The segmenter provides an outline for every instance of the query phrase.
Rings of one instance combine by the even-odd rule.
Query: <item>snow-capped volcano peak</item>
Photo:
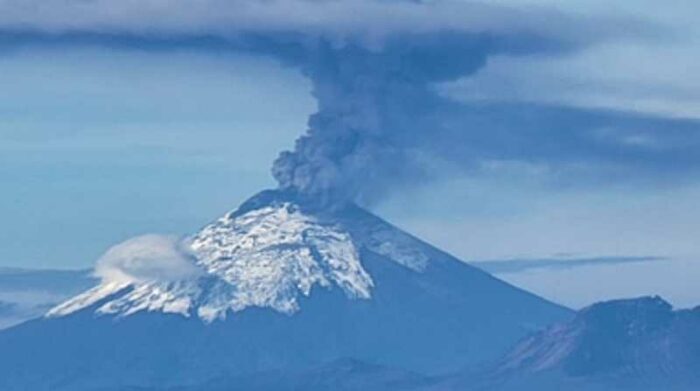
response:
[[[369,298],[371,294],[372,280],[361,264],[357,249],[350,235],[335,224],[324,224],[314,217],[303,213],[297,205],[287,202],[283,202],[240,213],[231,213],[206,227],[190,239],[190,247],[196,256],[198,265],[230,287],[228,295],[217,298],[227,302],[231,310],[238,311],[250,306],[270,307],[282,312],[293,312],[298,309],[297,298],[299,294],[308,296],[315,284],[323,287],[338,286],[351,298]],[[199,308],[206,313],[217,310],[221,303],[208,303]]]
[[[172,245],[197,271],[179,279],[157,279],[158,273],[148,272],[147,277],[115,281],[107,278],[97,287],[62,304],[50,311],[48,316],[64,316],[93,306],[97,313],[125,316],[142,311],[151,311],[195,315],[206,321],[225,317],[229,311],[236,312],[251,307],[264,307],[290,314],[299,310],[299,297],[310,296],[314,288],[341,289],[349,299],[370,299],[374,282],[361,263],[360,251],[364,249],[385,256],[415,271],[425,268],[428,257],[421,251],[421,243],[357,207],[331,211],[314,209],[311,205],[283,192],[267,191],[255,196],[236,210],[206,226],[196,234]],[[129,265],[149,262],[149,260],[128,258],[125,263]],[[131,251],[121,251],[130,257]]]

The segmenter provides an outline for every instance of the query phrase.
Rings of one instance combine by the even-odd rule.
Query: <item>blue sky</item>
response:
[[[260,189],[273,186],[268,167],[279,151],[291,145],[315,106],[304,78],[269,61],[250,58],[183,53],[155,54],[76,47],[69,50],[37,49],[16,51],[0,57],[0,82],[4,92],[0,98],[0,152],[2,184],[0,211],[5,221],[0,227],[0,264],[17,266],[66,267],[87,267],[111,244],[129,237],[151,231],[181,233],[192,231]]]
[[[508,13],[485,11],[482,18],[435,16],[433,20],[467,29],[474,25],[499,34],[521,28],[552,36],[576,49],[520,55],[494,54],[478,72],[434,86],[441,94],[467,105],[521,105],[535,114],[543,104],[583,111],[564,117],[551,132],[565,141],[572,130],[592,116],[622,113],[618,125],[626,143],[646,150],[641,160],[624,160],[622,174],[596,182],[610,172],[599,169],[609,156],[594,153],[572,138],[569,148],[550,155],[545,163],[519,158],[536,144],[518,143],[519,154],[506,156],[478,173],[451,168],[431,182],[421,181],[384,197],[371,208],[394,223],[467,260],[530,259],[571,259],[602,256],[656,256],[670,259],[665,262],[586,266],[563,270],[527,270],[502,276],[526,288],[575,306],[603,297],[661,293],[679,305],[700,303],[691,286],[700,282],[700,248],[696,239],[700,226],[700,180],[693,157],[700,134],[700,76],[692,69],[700,60],[700,29],[692,19],[700,10],[693,2],[677,0],[660,9],[655,1],[610,4],[600,1],[498,0],[526,16],[518,19]],[[280,151],[291,148],[318,105],[310,94],[312,83],[297,70],[266,57],[192,45],[164,49],[147,45],[110,45],[99,39],[66,39],[57,44],[50,34],[63,29],[112,34],[125,30],[132,34],[178,35],[193,29],[215,33],[230,21],[209,12],[188,12],[173,5],[174,23],[158,22],[145,33],[142,21],[127,8],[106,19],[96,4],[96,12],[71,19],[68,6],[29,17],[12,8],[0,16],[3,46],[0,50],[0,213],[0,266],[87,268],[112,244],[146,233],[188,233],[230,209],[260,189],[276,186],[268,171]],[[383,9],[358,8],[371,16],[359,22],[343,17],[342,9],[314,28],[341,36],[362,29],[369,46],[377,36],[411,28],[431,29],[430,16],[413,18],[407,9],[402,22],[384,23]],[[311,8],[286,15],[282,12],[261,16],[252,29],[304,27],[316,11]],[[540,13],[560,12],[578,23],[551,22],[542,26]],[[40,33],[28,39],[16,36],[31,25]],[[624,20],[628,28],[615,31],[613,18]],[[595,171],[568,169],[582,162]],[[569,162],[561,156],[582,155],[582,161]],[[457,151],[451,164],[465,162]],[[622,38],[597,40],[608,33]],[[507,124],[517,136],[517,124]]]

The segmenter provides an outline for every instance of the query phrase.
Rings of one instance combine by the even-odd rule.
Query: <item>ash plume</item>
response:
[[[310,79],[319,110],[309,118],[307,129],[291,150],[281,153],[271,169],[281,188],[329,205],[347,202],[369,203],[415,183],[452,174],[492,173],[502,167],[549,176],[557,183],[639,180],[651,182],[689,178],[687,171],[700,172],[700,127],[697,122],[648,117],[629,113],[507,102],[462,104],[439,94],[439,85],[470,77],[484,67],[492,56],[562,56],[606,41],[621,39],[647,39],[657,33],[657,27],[637,20],[576,17],[542,7],[512,8],[475,1],[289,0],[207,0],[139,1],[105,0],[85,1],[63,0],[0,1],[0,49],[30,45],[103,45],[120,48],[154,50],[196,50],[216,53],[241,52],[272,57],[300,70]]]
[[[326,205],[351,201],[366,204],[380,198],[389,191],[436,176],[430,166],[440,159],[450,132],[445,129],[444,112],[456,104],[438,93],[436,85],[472,75],[486,65],[489,56],[497,54],[521,55],[537,52],[555,52],[569,49],[562,42],[523,34],[518,36],[439,31],[427,34],[403,34],[383,41],[380,47],[372,48],[352,41],[337,45],[323,38],[300,45],[301,53],[292,61],[312,82],[312,92],[318,103],[318,111],[310,116],[306,133],[297,140],[293,150],[282,152],[273,165],[272,172],[282,189],[292,191]]]
[[[318,100],[318,111],[309,118],[307,133],[297,140],[294,150],[283,152],[275,162],[272,171],[281,188],[291,190],[327,203],[342,201],[370,201],[389,188],[408,180],[419,178],[424,171],[421,166],[421,145],[414,145],[412,132],[432,132],[439,124],[434,116],[435,110],[442,100],[432,88],[431,83],[450,80],[473,73],[484,65],[489,52],[488,39],[477,37],[460,37],[452,48],[437,50],[435,43],[440,37],[428,38],[423,46],[416,45],[417,40],[391,45],[376,52],[356,45],[334,48],[331,44],[322,41],[309,51],[308,63],[302,64],[303,71],[312,81],[314,97]]]

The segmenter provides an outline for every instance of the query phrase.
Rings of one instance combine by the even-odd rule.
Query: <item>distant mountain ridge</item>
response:
[[[636,299],[615,300],[595,304],[582,310],[570,321],[556,324],[521,341],[486,375],[468,376],[460,381],[454,383],[454,387],[468,390],[532,390],[547,391],[551,390],[594,391],[620,390],[649,391],[687,391],[700,389],[700,308],[674,311],[671,305],[659,297],[643,297]]]
[[[92,276],[90,270],[41,270],[14,268],[0,268],[0,329],[7,328],[31,319],[41,317],[50,309],[65,300],[95,285],[99,281]]]

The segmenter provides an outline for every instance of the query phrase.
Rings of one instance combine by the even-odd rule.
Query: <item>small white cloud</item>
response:
[[[179,240],[172,236],[150,234],[133,238],[112,247],[98,260],[95,271],[96,275],[105,281],[116,282],[169,281],[179,281],[197,277],[200,273],[191,256],[181,248]]]

